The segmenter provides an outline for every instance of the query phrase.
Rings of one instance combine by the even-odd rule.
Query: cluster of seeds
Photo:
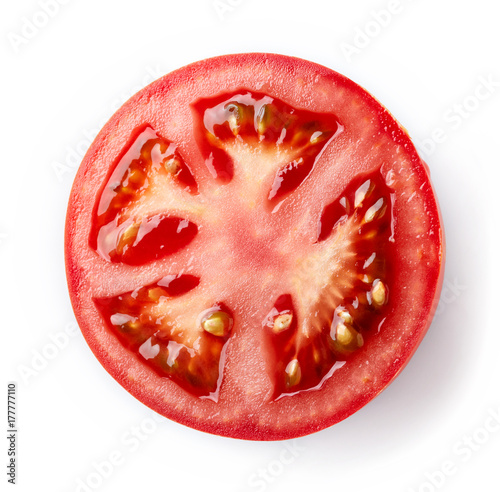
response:
[[[366,336],[372,335],[382,320],[389,295],[387,280],[391,276],[386,259],[389,254],[392,216],[390,191],[379,171],[372,175],[357,179],[345,192],[343,196],[325,208],[319,227],[318,242],[333,241],[339,233],[350,239],[349,247],[357,248],[349,253],[349,248],[340,253],[344,258],[332,258],[333,262],[340,261],[343,269],[339,277],[339,268],[332,268],[332,277],[325,288],[318,293],[317,305],[310,310],[317,313],[309,323],[299,318],[293,303],[301,300],[293,300],[290,295],[284,294],[277,301],[273,309],[271,319],[265,323],[270,328],[270,343],[274,350],[277,383],[276,393],[278,397],[284,393],[292,393],[319,385],[337,361],[345,360],[364,346]],[[288,299],[287,304],[283,305],[283,299]]]

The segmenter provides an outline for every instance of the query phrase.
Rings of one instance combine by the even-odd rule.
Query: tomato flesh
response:
[[[382,106],[358,86],[335,72],[302,60],[275,55],[255,54],[228,56],[200,62],[168,75],[137,94],[110,120],[87,153],[74,184],[67,217],[66,256],[69,288],[77,319],[91,348],[108,371],[130,392],[163,415],[200,430],[245,439],[284,439],[311,433],[346,418],[382,391],[407,363],[428,328],[439,293],[443,274],[444,243],[439,211],[427,171],[405,132]]]

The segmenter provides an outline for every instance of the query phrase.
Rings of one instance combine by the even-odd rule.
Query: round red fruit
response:
[[[404,129],[371,95],[344,76],[314,63],[281,55],[245,54],[224,56],[195,63],[164,76],[135,95],[110,119],[90,147],[76,176],[69,203],[66,228],[66,260],[69,289],[76,317],[89,346],[107,371],[134,396],[168,418],[203,431],[236,438],[270,440],[292,438],[315,432],[348,417],[381,392],[405,366],[429,327],[441,288],[444,260],[444,239],[439,210],[427,169]]]

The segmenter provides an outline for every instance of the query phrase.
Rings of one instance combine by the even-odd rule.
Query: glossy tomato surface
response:
[[[76,176],[69,203],[66,228],[66,260],[69,289],[76,317],[89,346],[107,371],[134,396],[168,418],[203,431],[236,438],[270,440],[291,438],[315,432],[348,417],[381,392],[405,366],[428,329],[440,292],[444,261],[444,238],[439,211],[427,169],[405,131],[375,99],[352,81],[329,69],[300,59],[266,53],[224,56],[195,63],[164,76],[135,95],[110,119],[92,144]]]

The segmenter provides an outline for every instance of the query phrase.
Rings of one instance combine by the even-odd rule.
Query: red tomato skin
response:
[[[378,101],[352,81],[328,68],[301,59],[275,54],[250,53],[238,55],[228,55],[197,62],[177,70],[154,82],[134,96],[118,110],[100,132],[86,154],[74,180],[67,215],[65,233],[65,259],[68,284],[72,306],[83,334],[91,350],[106,370],[129,392],[153,410],[178,423],[212,434],[248,440],[282,440],[304,436],[328,427],[346,418],[359,410],[387,387],[405,367],[418,347],[430,325],[439,300],[443,280],[445,259],[445,242],[441,214],[430,180],[428,167],[420,158],[407,133]],[[397,356],[363,389],[358,381],[356,390],[342,402],[333,401],[330,414],[304,415],[301,419],[275,424],[270,416],[291,410],[282,400],[268,403],[271,410],[266,409],[261,420],[235,417],[227,421],[214,417],[222,404],[196,399],[128,357],[126,351],[106,329],[102,320],[91,301],[92,295],[91,280],[104,276],[104,261],[79,252],[88,243],[90,220],[85,228],[83,218],[89,217],[99,189],[109,169],[109,165],[120,153],[132,130],[144,123],[143,119],[146,114],[150,123],[160,128],[165,109],[147,106],[156,94],[167,97],[180,90],[198,96],[196,83],[201,83],[206,73],[230,74],[256,66],[282,75],[288,73],[293,79],[288,92],[278,95],[293,105],[297,103],[294,93],[301,84],[297,80],[303,75],[321,81],[321,87],[340,87],[356,95],[369,111],[378,116],[380,125],[409,156],[416,183],[423,183],[426,208],[433,234],[428,241],[438,253],[427,270],[426,288],[421,297],[420,318],[413,323],[412,330],[397,348]],[[324,390],[328,396],[339,395],[329,389],[333,382],[328,380],[324,388],[313,393],[297,395],[298,404],[315,412],[312,406]],[[365,347],[353,357],[352,366],[368,355]],[[112,268],[115,274],[131,272],[130,267],[120,264]],[[193,151],[184,142],[180,145],[186,156],[193,158]],[[258,80],[252,80],[248,85],[255,90],[261,90]],[[126,280],[119,278],[118,282],[125,291],[129,287]],[[376,356],[386,353],[377,345]],[[213,87],[210,96],[217,94],[221,89]],[[321,99],[319,111],[324,111],[325,102]],[[162,399],[159,395],[169,392],[168,398]],[[104,166],[96,167],[95,162],[105,162]],[[313,110],[316,100],[306,109]],[[285,83],[280,81],[274,91]],[[402,316],[394,315],[395,321]]]

